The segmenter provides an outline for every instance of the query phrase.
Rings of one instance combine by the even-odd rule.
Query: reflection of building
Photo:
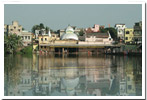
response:
[[[133,72],[133,62],[127,62],[126,65],[127,63],[126,68],[126,87],[127,93],[128,95],[132,95],[133,96],[134,95],[135,97],[136,93],[135,84]]]
[[[124,25],[126,24],[116,24],[115,27],[117,31],[117,37],[124,40],[124,35],[126,26]]]
[[[18,61],[14,60],[16,62],[15,66],[8,72],[10,73],[5,73],[5,82],[9,85],[5,86],[9,95],[30,96],[28,95],[41,96],[98,96],[103,95],[101,96],[112,95],[135,95],[138,91],[135,89],[136,85],[134,79],[134,72],[136,72],[136,68],[134,71],[133,63],[134,64],[131,59],[124,58],[120,57],[104,55],[94,56],[90,57],[86,56],[74,57],[72,56],[68,57],[64,55],[65,56],[37,55],[33,55],[33,61],[31,57],[29,58],[23,57],[19,55],[17,59],[17,60]],[[139,65],[140,61],[136,61],[138,64],[135,65]],[[134,59],[133,56],[132,59]],[[6,76],[9,75],[8,77]]]
[[[34,78],[36,80],[36,93],[44,94],[45,95],[69,95],[101,95],[102,89],[107,89],[108,91],[110,87],[111,89],[111,74],[109,65],[110,61],[99,58],[99,60],[94,58],[83,58],[79,59],[62,57],[62,60],[60,57],[54,58],[55,57],[50,58],[50,62],[48,61],[49,57],[47,56],[39,56],[39,70],[38,77]],[[43,87],[47,87],[45,88],[43,90]],[[84,60],[83,64],[82,61],[82,60]],[[46,91],[46,94],[45,93],[44,91]],[[97,62],[98,60],[99,62],[99,63]],[[92,69],[89,68],[91,67]],[[59,90],[56,89],[58,88]],[[40,86],[40,90],[39,88]],[[86,88],[87,86],[87,90]]]
[[[133,42],[133,38],[134,34],[133,33],[133,29],[131,28],[125,28],[125,39],[124,37],[125,43],[132,43]]]

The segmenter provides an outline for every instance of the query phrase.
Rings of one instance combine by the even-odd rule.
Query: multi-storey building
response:
[[[138,22],[136,22],[134,26],[134,39],[135,43],[142,43],[142,21]]]
[[[6,25],[5,23],[4,28],[4,33],[8,35],[16,34],[17,36],[21,36],[22,38],[23,47],[24,46],[29,46],[27,45],[32,44],[32,33],[27,31],[24,31],[22,26],[20,25],[19,25],[18,21],[12,21],[12,25]]]
[[[27,31],[22,31],[20,35],[22,38],[23,44],[24,46],[28,46],[28,45],[32,44],[32,33]]]
[[[124,38],[126,44],[127,43],[132,43],[133,41],[133,36],[134,36],[133,32],[133,28],[126,28],[125,31],[125,40]]]
[[[9,35],[12,34],[14,34],[19,35],[22,31],[22,26],[18,24],[18,21],[14,21],[13,20],[12,25],[6,25],[5,23],[4,28],[4,32]]]
[[[115,24],[115,27],[117,31],[117,38],[124,40],[124,38],[125,28],[126,28],[125,24]]]

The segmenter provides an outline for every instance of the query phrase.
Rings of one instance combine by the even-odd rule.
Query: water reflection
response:
[[[141,57],[114,56],[102,55],[89,56],[75,55],[67,56],[69,55],[42,55],[24,56],[18,55],[14,56],[10,55],[5,57],[5,96],[111,96],[109,95],[116,96],[124,95],[127,96],[142,95],[142,61]]]

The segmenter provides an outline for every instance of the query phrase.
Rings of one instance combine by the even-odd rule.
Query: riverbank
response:
[[[18,54],[28,54],[29,55],[34,53],[32,51],[33,49],[31,44],[30,46],[22,47],[19,48],[14,52],[13,53],[4,51],[4,53],[5,55],[10,54],[15,54],[13,55]]]
[[[80,55],[78,54],[93,55],[101,54],[114,55],[140,55],[141,57],[142,53],[142,45],[122,45],[115,47],[115,45],[113,46],[102,47],[92,48],[93,47],[89,48],[91,47],[87,48],[89,47],[85,48],[80,48],[76,47],[76,48],[71,47],[73,48],[69,47],[68,48],[66,47],[50,47],[52,48],[48,47],[51,49],[40,49],[39,51],[35,51],[32,53],[42,54],[40,55],[56,54],[68,54],[66,55],[71,54],[76,54]]]

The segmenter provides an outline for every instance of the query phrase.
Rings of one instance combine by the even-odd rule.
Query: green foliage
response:
[[[79,35],[79,36],[83,36],[84,35],[84,31],[82,30],[80,30]]]
[[[108,31],[103,28],[100,28],[100,32],[102,33],[106,33]]]
[[[10,36],[4,35],[4,52],[7,53],[12,53],[10,54],[16,53],[17,49],[22,46],[22,41],[21,37],[16,35],[17,34],[12,34],[14,35],[8,35]]]
[[[105,33],[109,31],[110,34],[113,39],[116,40],[117,38],[117,30],[115,28],[111,27],[107,28],[100,28],[100,32],[103,33]]]
[[[35,33],[35,30],[38,30],[45,29],[46,31],[47,34],[49,30],[49,28],[52,33],[54,31],[51,29],[47,26],[45,27],[43,23],[38,24],[40,25],[34,25],[32,28],[32,32]]]
[[[116,40],[117,38],[117,30],[115,28],[109,27],[110,28],[105,28],[106,31],[109,31],[110,34],[113,39]]]
[[[25,30],[25,28],[22,28],[22,30]]]
[[[32,46],[28,46],[24,48],[21,50],[22,55],[23,54],[32,54]]]
[[[45,28],[43,23],[40,23],[40,29],[44,29]]]

